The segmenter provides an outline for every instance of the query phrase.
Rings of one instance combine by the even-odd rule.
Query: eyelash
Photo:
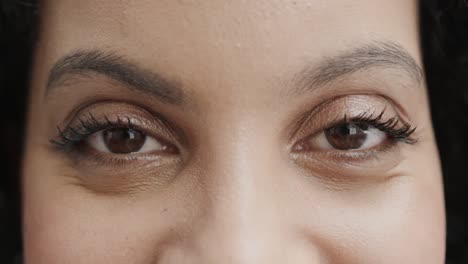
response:
[[[68,125],[64,130],[57,126],[58,135],[58,139],[51,139],[50,142],[61,149],[72,151],[77,149],[83,141],[84,139],[97,132],[104,130],[115,128],[131,128],[133,129],[137,126],[132,122],[130,118],[123,118],[119,117],[116,121],[112,121],[106,116],[103,117],[105,121],[99,121],[90,112],[85,120],[79,118],[79,124],[75,126]],[[403,122],[398,115],[384,121],[383,116],[386,110],[384,110],[378,115],[376,117],[374,113],[365,112],[355,117],[349,118],[345,115],[342,119],[334,122],[325,129],[320,130],[320,132],[337,125],[342,124],[349,123],[364,124],[372,126],[387,134],[393,141],[402,142],[409,144],[415,144],[418,140],[412,137],[417,127],[412,126],[409,122]]]
[[[58,135],[58,139],[51,139],[50,142],[56,146],[62,149],[69,150],[74,150],[85,139],[91,135],[97,132],[104,130],[115,128],[130,128],[134,129],[136,126],[131,120],[130,118],[119,118],[115,121],[110,120],[107,116],[103,117],[105,121],[100,121],[95,118],[91,113],[88,113],[88,117],[84,120],[79,118],[79,125],[75,126],[68,126],[63,130],[59,127],[57,127]]]
[[[362,124],[370,125],[379,130],[386,133],[391,139],[409,144],[413,144],[417,143],[417,139],[413,137],[414,132],[416,131],[416,127],[408,122],[402,121],[400,117],[397,115],[384,121],[382,120],[385,113],[385,109],[378,115],[376,117],[374,113],[365,112],[355,117],[349,118],[345,115],[341,121],[337,122],[327,128],[330,128],[339,124],[347,123],[351,123]]]

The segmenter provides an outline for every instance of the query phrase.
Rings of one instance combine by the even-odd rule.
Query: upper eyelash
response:
[[[60,148],[69,149],[79,143],[88,136],[101,130],[118,127],[127,128],[135,128],[130,118],[119,118],[115,121],[111,121],[107,116],[103,117],[105,121],[98,121],[90,112],[85,120],[79,118],[79,126],[69,126],[64,129],[57,127],[58,135],[59,139],[51,139],[50,142]],[[400,117],[397,115],[385,121],[382,120],[385,112],[385,108],[376,117],[374,113],[365,112],[357,116],[349,118],[345,115],[343,119],[329,126],[329,128],[341,123],[361,123],[370,125],[386,133],[394,139],[400,141],[410,144],[416,143],[417,139],[411,137],[417,128],[408,122],[401,121]],[[398,124],[402,124],[401,126],[397,128]]]
[[[103,117],[105,121],[100,121],[95,118],[90,112],[85,120],[79,118],[79,125],[75,126],[67,126],[64,130],[57,126],[58,135],[58,139],[51,139],[50,142],[55,145],[61,148],[69,149],[79,143],[85,138],[98,131],[117,127],[128,128],[135,128],[129,117],[124,119],[120,118],[119,117],[116,121],[112,121],[106,116]]]
[[[417,139],[412,137],[417,127],[413,126],[411,123],[404,121],[397,115],[384,121],[382,120],[385,112],[385,108],[376,117],[374,113],[365,112],[355,117],[349,118],[345,115],[342,121],[336,123],[362,123],[370,125],[386,133],[394,139],[400,141],[402,141],[409,144],[413,144],[417,143]],[[401,124],[401,126],[398,125]]]

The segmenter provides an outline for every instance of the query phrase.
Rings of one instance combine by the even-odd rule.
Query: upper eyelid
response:
[[[186,134],[184,130],[165,116],[165,115],[155,110],[148,107],[124,100],[98,100],[100,101],[89,102],[84,105],[79,105],[78,109],[73,109],[71,114],[67,114],[66,122],[61,127],[67,127],[78,121],[79,122],[80,117],[85,117],[91,113],[96,117],[101,117],[100,113],[104,113],[108,112],[108,106],[118,109],[118,111],[114,111],[107,115],[103,115],[108,117],[115,116],[119,116],[125,119],[130,116],[136,120],[141,120],[161,130],[170,139],[178,142],[182,145],[187,145],[189,142]],[[147,130],[146,131],[151,134],[152,131]],[[145,126],[140,127],[145,130]],[[137,123],[133,123],[133,125],[137,125]],[[103,108],[103,111],[98,109]]]
[[[110,119],[108,115],[103,115],[98,118],[90,111],[85,112],[82,110],[75,115],[68,123],[61,128],[57,125],[57,135],[53,138],[49,140],[54,145],[63,147],[70,146],[81,141],[92,134],[102,130],[118,127],[125,128],[133,128],[141,131],[164,142],[171,142],[175,141],[179,142],[172,132],[171,128],[167,127],[163,120],[158,119],[157,117],[151,116],[151,121],[143,119],[149,119],[147,117],[140,119],[133,114],[126,113],[120,114],[115,114],[115,118]],[[163,131],[158,133],[152,130],[152,129],[141,124],[147,123],[156,124],[152,127],[158,127],[158,129]],[[141,122],[137,122],[137,120],[141,120]]]
[[[288,137],[289,141],[293,141],[294,138],[303,131],[308,124],[310,124],[312,118],[331,103],[335,101],[348,96],[349,95],[339,95],[341,96],[336,96],[326,100],[315,106],[302,114],[297,118],[293,121],[293,127],[294,127]]]
[[[305,112],[293,121],[293,127],[288,137],[290,142],[295,142],[299,136],[308,136],[319,133],[320,131],[329,127],[343,122],[343,116],[337,116],[337,115],[329,120],[326,125],[322,124],[319,129],[313,132],[306,132],[311,127],[321,122],[324,118],[319,115],[332,105],[343,100],[348,100],[348,98],[363,97],[375,98],[371,100],[379,101],[382,106],[384,106],[382,112],[389,112],[396,113],[390,118],[396,117],[397,123],[403,125],[408,124],[412,125],[405,112],[401,112],[400,104],[395,104],[395,102],[388,97],[383,95],[355,94],[350,95],[341,95],[333,97],[324,101]],[[366,115],[370,114],[376,116],[381,113],[381,112],[376,109],[371,109],[370,107],[365,110],[363,110],[357,115],[351,115],[347,117],[351,120],[356,120],[359,115]],[[346,103],[346,107],[339,111],[346,112],[349,107]],[[319,120],[319,122],[315,122],[315,120]]]

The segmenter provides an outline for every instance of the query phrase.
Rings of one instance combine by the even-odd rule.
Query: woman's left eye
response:
[[[90,136],[83,140],[86,145],[100,152],[107,153],[120,154],[143,153],[158,151],[162,151],[166,148],[164,144],[155,138],[148,136],[142,132],[131,128],[113,128],[109,129],[98,131],[90,135]]]
[[[342,123],[326,129],[321,132],[320,133],[306,139],[305,148],[312,150],[356,150],[365,150],[374,148],[382,144],[389,139],[389,136],[384,132],[370,125],[362,123]]]

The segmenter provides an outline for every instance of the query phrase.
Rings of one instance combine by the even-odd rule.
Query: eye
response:
[[[302,147],[302,149],[318,150],[360,150],[371,149],[385,143],[390,137],[384,132],[370,125],[362,123],[342,123],[326,129],[319,133],[311,137],[307,138]]]
[[[159,151],[163,151],[167,149],[167,145],[159,140],[149,136],[140,131],[130,128],[112,128],[105,130],[97,131],[84,140],[84,143],[90,147],[100,152],[107,153],[122,154],[143,153]]]

